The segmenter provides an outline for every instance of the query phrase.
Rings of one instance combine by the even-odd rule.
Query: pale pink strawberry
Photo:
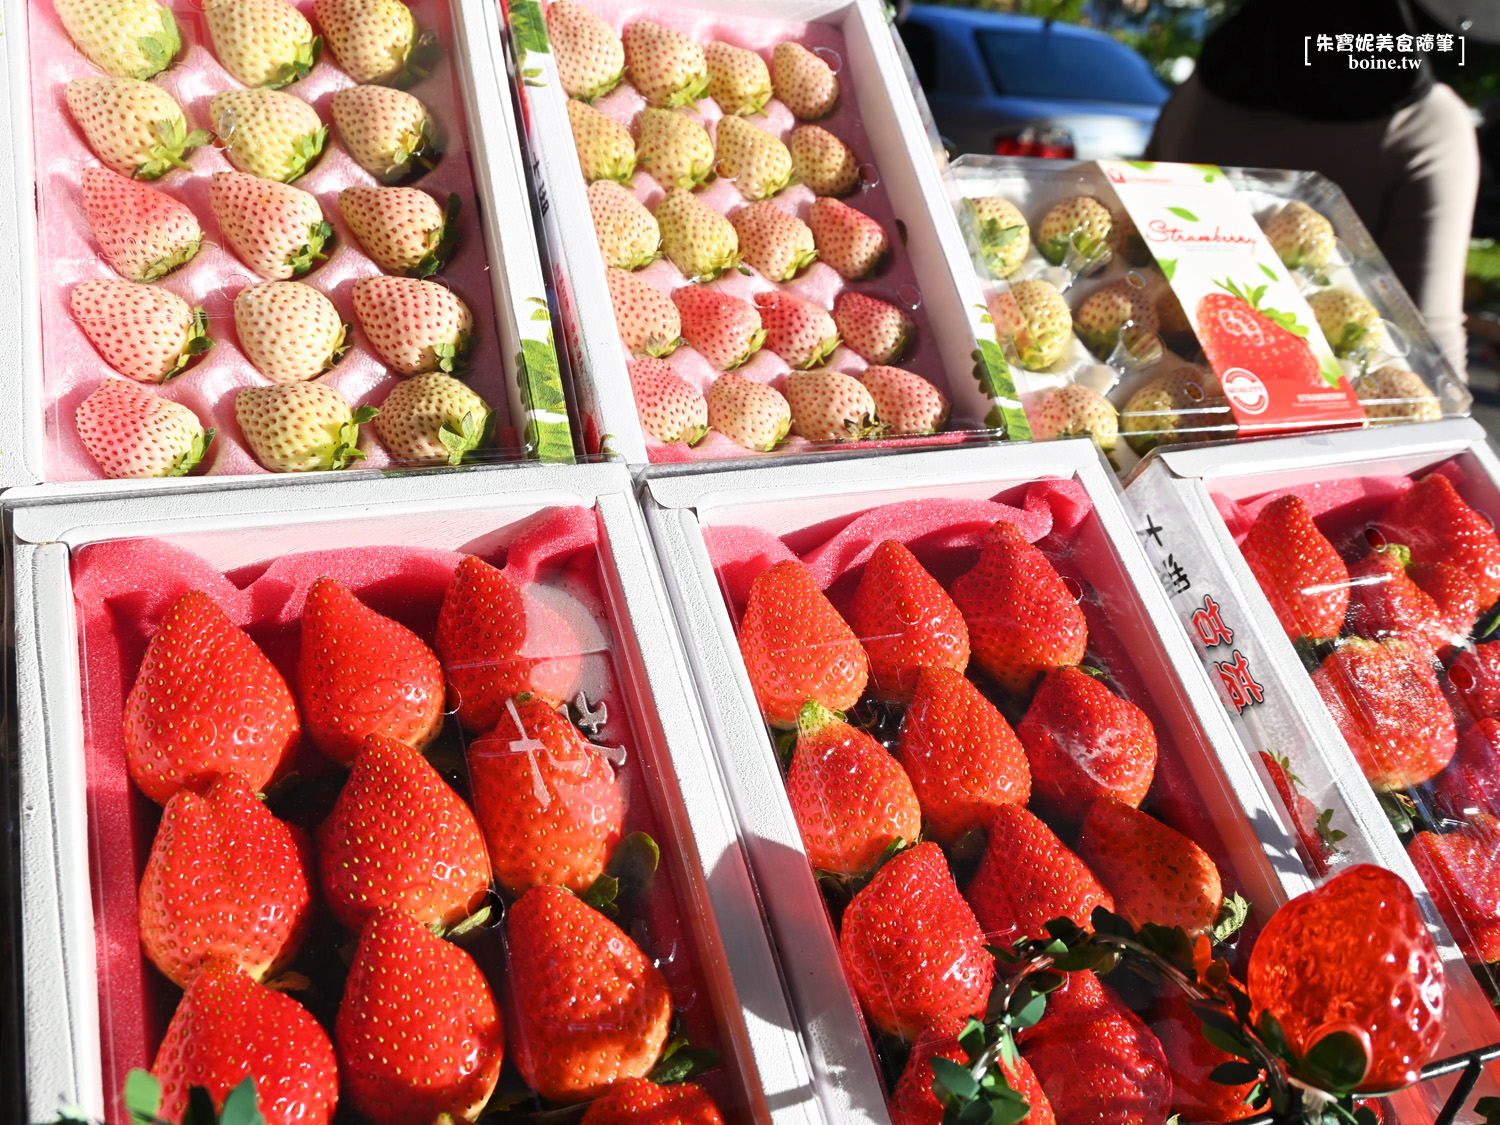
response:
[[[446,462],[451,465],[460,465],[469,453],[483,445],[492,429],[493,411],[479,395],[459,380],[438,372],[429,372],[401,381],[386,398],[375,421],[376,431],[392,458],[399,462]]]
[[[366,455],[358,448],[359,426],[375,417],[378,411],[364,405],[353,411],[344,396],[330,385],[312,380],[241,389],[235,397],[235,415],[244,437],[260,464],[274,472],[296,472],[341,469]]]
[[[773,52],[772,76],[775,95],[801,121],[814,121],[827,117],[837,105],[839,94],[839,82],[829,65],[812,52],[799,44],[788,41],[777,44]]]
[[[772,94],[771,76],[765,62],[756,52],[714,40],[703,50],[709,77],[706,92],[726,115],[750,115],[760,113]]]
[[[156,0],[54,0],[53,6],[66,31],[79,51],[108,74],[121,78],[148,79],[172,64],[181,48],[181,36],[171,10]]]
[[[766,335],[756,305],[700,285],[687,285],[673,291],[672,299],[680,314],[683,338],[718,370],[729,370],[741,365],[762,346]]]
[[[844,196],[853,190],[860,178],[859,165],[851,150],[836,136],[819,125],[801,125],[791,134],[790,145],[795,179],[810,189],[818,196]]]
[[[678,309],[670,296],[628,271],[610,267],[606,272],[617,328],[623,343],[631,354],[660,357],[671,353],[681,343],[682,325]]]
[[[624,46],[611,27],[581,4],[566,0],[555,0],[546,7],[546,24],[563,88],[568,96],[591,102],[614,88],[621,80],[625,64]]]
[[[875,404],[879,417],[892,435],[933,433],[941,429],[949,416],[950,404],[940,391],[929,382],[912,372],[891,366],[875,365],[863,371],[861,378]]]
[[[79,404],[74,417],[83,444],[108,479],[136,479],[187,475],[202,459],[215,433],[213,429],[205,432],[197,416],[185,406],[159,398],[152,389],[130,380],[109,378]]]
[[[300,11],[286,0],[205,0],[203,8],[215,56],[231,77],[244,86],[279,88],[306,77],[320,57],[322,42]]]
[[[679,188],[691,190],[699,186],[713,173],[716,157],[713,143],[705,129],[687,114],[671,110],[646,108],[639,117],[639,138],[635,148],[637,164],[665,189]]]
[[[291,182],[303,175],[317,159],[326,142],[328,130],[312,107],[305,101],[285,92],[256,88],[227,90],[215,95],[210,104],[210,120],[229,162],[242,172],[281,182]]]
[[[628,185],[637,163],[636,145],[629,132],[620,123],[582,100],[570,99],[567,104],[570,127],[582,174],[587,183],[606,178]]]
[[[400,0],[314,0],[314,15],[328,47],[338,64],[355,82],[400,85],[423,74],[425,69],[414,56],[414,50],[423,44],[410,9]]]
[[[881,436],[888,428],[879,413],[871,393],[856,379],[832,370],[818,369],[810,371],[793,371],[786,377],[786,396],[791,409],[793,430],[801,437],[817,442],[861,440]]]
[[[811,206],[808,217],[820,258],[848,280],[859,280],[872,274],[890,249],[884,231],[876,220],[833,198],[820,196]]]
[[[659,441],[669,444],[680,441],[693,445],[702,440],[707,431],[708,407],[702,394],[675,374],[670,364],[660,359],[646,358],[630,363],[630,375],[633,393],[642,426]]]
[[[686,35],[648,20],[638,20],[625,29],[623,37],[624,56],[631,81],[639,93],[653,106],[670,107],[693,105],[710,81],[702,48]]]
[[[732,182],[745,198],[752,201],[768,198],[784,189],[790,181],[792,173],[792,157],[786,146],[779,138],[739,117],[723,117],[715,127],[716,169],[719,176]]]
[[[773,388],[733,373],[727,373],[718,377],[710,388],[708,398],[708,419],[710,427],[744,448],[762,452],[770,452],[787,436],[791,423],[790,407],[785,398]]]
[[[202,308],[191,308],[177,295],[158,287],[116,279],[87,280],[74,289],[69,301],[73,317],[108,364],[120,373],[143,383],[162,383],[180,372],[213,345]]]
[[[316,196],[299,188],[235,171],[214,173],[209,188],[210,204],[225,240],[238,257],[258,275],[269,280],[288,279],[306,273],[327,256],[323,248],[333,237],[333,227],[324,218]]]
[[[702,204],[691,192],[673,188],[656,207],[655,218],[660,227],[662,250],[670,261],[690,280],[699,281],[711,280],[740,263],[740,251],[737,232],[731,222],[718,212]]]
[[[169,92],[154,84],[130,78],[92,77],[72,80],[64,90],[68,110],[95,154],[110,168],[124,175],[143,180],[158,178],[175,167],[187,168],[186,151],[209,142],[211,136],[204,130],[189,131],[183,110]]]
[[[826,310],[812,302],[783,291],[767,291],[755,294],[754,299],[766,331],[765,346],[794,368],[811,368],[820,365],[839,346],[840,338],[836,323]]]
[[[874,364],[893,364],[905,350],[916,327],[901,310],[886,302],[852,291],[845,291],[834,301],[833,316],[845,344],[868,362]]]
[[[152,281],[169,273],[194,258],[204,235],[195,216],[185,205],[162,192],[101,168],[88,168],[82,175],[82,205],[103,256],[120,275],[131,281]]]
[[[276,384],[313,378],[336,364],[346,348],[346,328],[335,306],[323,293],[303,283],[292,281],[273,281],[248,286],[239,293],[234,304],[235,324],[242,352],[262,375]]]
[[[598,180],[588,186],[587,196],[597,241],[606,266],[628,270],[641,269],[661,256],[663,237],[657,219],[628,189],[611,180]]]
[[[473,341],[473,320],[467,305],[447,287],[428,280],[380,276],[363,278],[353,285],[352,300],[359,323],[377,354],[400,375],[413,375],[436,370],[451,373],[462,365],[463,356]]]
[[[742,259],[769,280],[777,282],[789,280],[818,258],[812,232],[806,224],[771,201],[766,200],[743,207],[733,215],[731,221],[738,236]]]
[[[1081,384],[1070,383],[1063,386],[1047,390],[1028,413],[1033,435],[1036,440],[1051,440],[1055,438],[1085,435],[1091,436],[1106,453],[1117,445],[1119,425],[1117,410],[1108,400]]]
[[[462,200],[456,192],[449,195],[446,207],[440,207],[433,195],[419,189],[403,187],[350,187],[338,193],[340,211],[359,245],[383,271],[417,277],[427,277],[441,270],[451,256],[458,240],[456,221]]]
[[[346,88],[335,94],[329,103],[335,128],[348,154],[363,168],[382,182],[393,183],[415,174],[419,175],[434,167],[442,151],[435,124],[423,103],[409,93],[381,86],[366,85]]]

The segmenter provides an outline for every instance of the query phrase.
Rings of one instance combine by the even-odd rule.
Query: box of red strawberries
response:
[[[103,479],[248,475],[329,469],[572,457],[573,452],[496,12],[484,5],[430,0],[369,5],[351,0],[217,0],[196,6],[163,0],[59,0],[54,4],[5,4],[11,160],[2,172],[18,202],[0,271],[18,315],[10,319],[16,405],[0,422],[0,486],[70,483],[72,492],[96,490]]]
[[[936,1120],[922,1049],[984,1010],[996,971],[986,945],[1008,946],[1060,914],[1085,922],[1103,904],[1137,924],[1151,920],[1210,937],[1240,974],[1254,935],[1280,904],[1318,881],[1221,711],[1124,514],[1111,474],[1088,442],[915,453],[857,463],[776,466],[646,480],[642,495],[790,983],[836,1121]],[[1037,1025],[1038,1041],[1021,1049],[1059,1120],[1093,1120],[1090,1102],[1127,1075],[1170,1072],[1171,1082],[1140,1089],[1137,1121],[1233,1120],[1233,1109],[1205,1078],[1215,1061],[1188,1049],[1192,1035],[1165,999],[1121,984],[1117,973],[1090,1003],[1112,1006],[1098,1042],[1070,1057],[1062,1021]]]
[[[207,490],[168,506],[159,495],[12,509],[22,853],[26,1102],[35,1121],[75,1104],[101,1120],[125,1120],[118,1098],[130,1069],[152,1067],[168,1119],[193,1085],[222,1098],[251,1069],[270,1125],[353,1119],[390,1123],[469,1117],[518,1121],[591,1102],[598,1119],[664,1102],[715,1103],[721,1121],[821,1122],[806,1054],[795,1029],[653,553],[623,466],[580,466],[368,482],[320,482],[289,490]]]
[[[729,0],[677,0],[648,4],[610,0],[512,0],[506,5],[522,106],[589,453],[607,448],[634,464],[689,464],[776,452],[794,454],[896,443],[990,440],[1021,416],[999,349],[976,347],[985,310],[938,174],[941,161],[903,67],[904,53],[875,0],[774,0],[749,8]]]

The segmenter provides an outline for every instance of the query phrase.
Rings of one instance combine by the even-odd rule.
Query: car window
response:
[[[998,93],[1009,95],[1070,100],[1117,102],[1156,105],[1163,103],[1167,94],[1138,53],[1106,39],[1042,31],[1036,34],[986,30],[978,32],[981,51]]]
[[[918,80],[924,88],[933,88],[936,84],[937,75],[936,60],[937,49],[935,32],[931,27],[913,20],[908,20],[899,25],[900,34],[911,60]]]

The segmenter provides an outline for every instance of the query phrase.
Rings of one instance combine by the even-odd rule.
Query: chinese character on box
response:
[[[1264,687],[1253,678],[1247,658],[1241,651],[1235,650],[1230,661],[1215,662],[1214,666],[1231,705],[1237,714],[1241,714],[1247,707],[1264,701]]]

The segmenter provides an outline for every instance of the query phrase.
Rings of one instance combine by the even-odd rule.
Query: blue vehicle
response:
[[[1041,18],[927,5],[912,5],[899,28],[940,130],[954,153],[1055,156],[1085,159],[1137,157],[1143,152],[1168,91],[1139,53],[1098,31]]]

